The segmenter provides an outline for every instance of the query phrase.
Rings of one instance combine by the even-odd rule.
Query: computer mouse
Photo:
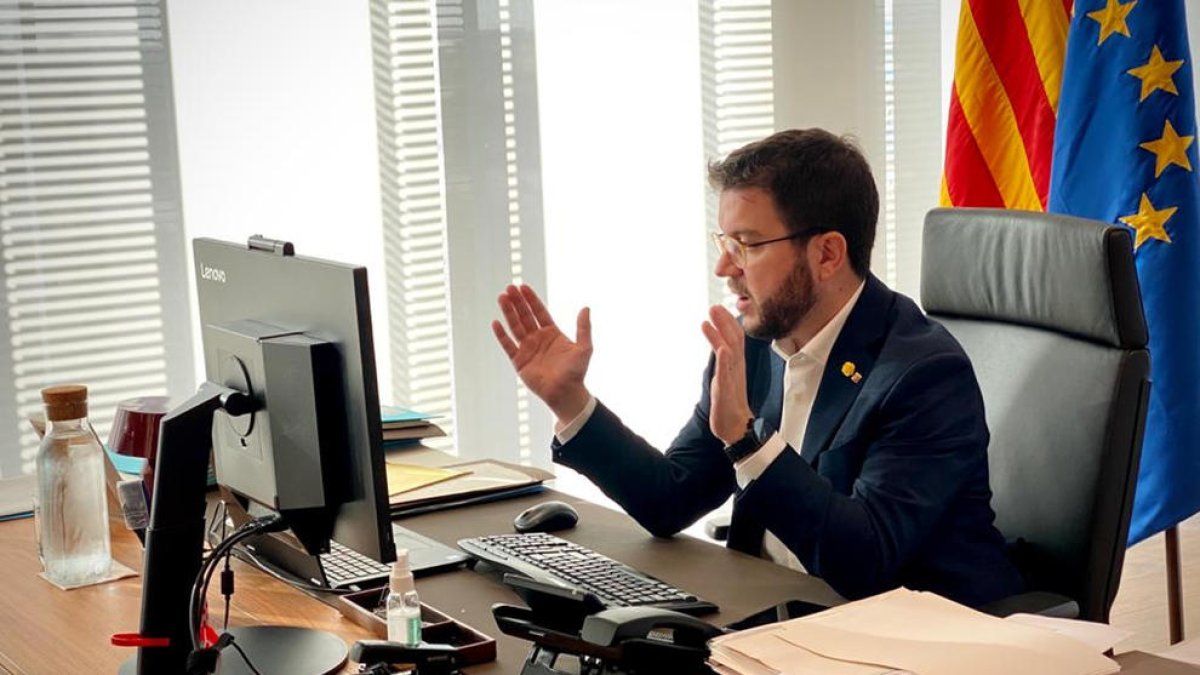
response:
[[[560,501],[547,501],[530,507],[517,515],[513,522],[514,529],[519,533],[536,532],[552,532],[570,528],[575,526],[579,519],[579,515],[575,508],[568,504]]]

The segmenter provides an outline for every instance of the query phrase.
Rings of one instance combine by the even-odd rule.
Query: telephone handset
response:
[[[656,639],[660,641],[668,639],[675,644],[700,648],[710,639],[724,634],[720,628],[689,615],[674,611],[650,607],[620,607],[601,611],[585,619],[581,634],[582,640],[602,646],[615,646],[632,639]]]
[[[707,642],[725,631],[694,617],[671,610],[652,607],[622,607],[607,609],[591,594],[510,574],[503,578],[525,601],[528,607],[500,604],[492,606],[497,626],[505,633],[534,643],[521,675],[559,675],[554,665],[560,655],[576,656],[589,668],[584,672],[597,674],[618,673],[633,675],[668,672],[681,675],[712,672],[703,664],[709,655]]]

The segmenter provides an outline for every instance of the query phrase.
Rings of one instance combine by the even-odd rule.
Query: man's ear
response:
[[[837,231],[824,233],[815,236],[810,240],[808,249],[810,266],[817,281],[824,281],[832,277],[849,264],[848,255],[848,244],[843,234]]]

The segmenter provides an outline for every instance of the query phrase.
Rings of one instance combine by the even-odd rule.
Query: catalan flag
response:
[[[1124,225],[1134,234],[1135,257],[1150,334],[1152,383],[1145,438],[1129,542],[1134,544],[1200,511],[1200,185],[1196,173],[1196,124],[1191,59],[1182,0],[963,0],[942,194],[943,205],[987,206],[1066,213]]]
[[[960,12],[954,81],[949,114],[946,158],[941,200],[943,206],[978,206],[1044,211],[1048,196],[1056,114],[1062,82],[1071,1],[1059,0],[963,0]]]

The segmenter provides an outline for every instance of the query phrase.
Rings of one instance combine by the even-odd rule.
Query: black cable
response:
[[[229,645],[233,646],[241,656],[248,667],[254,675],[262,675],[258,669],[253,664],[247,655],[231,636],[229,643]]]
[[[233,582],[233,572],[230,566],[230,561],[229,552],[225,556],[225,568],[222,574],[222,593],[225,599],[224,615],[223,620],[223,631],[227,631],[230,608],[230,598],[234,591]],[[227,519],[226,504],[224,500],[219,500],[217,503],[221,510],[220,516],[221,530],[221,540],[226,539],[226,531]],[[217,507],[214,506],[214,513]]]
[[[247,666],[255,675],[262,675],[242,648],[236,643],[235,638],[232,634],[226,632],[221,634],[213,646],[195,650],[188,654],[185,671],[189,675],[200,675],[213,673],[217,668],[219,658],[222,651],[232,645],[240,655]]]
[[[222,557],[227,557],[234,544],[244,539],[258,534],[266,528],[265,524],[261,525],[251,522],[246,528],[241,528],[227,539],[222,541],[208,562],[202,569],[203,582],[199,590],[194,587],[195,595],[193,599],[201,605],[207,596],[208,588],[213,574]],[[198,605],[195,612],[195,619],[199,621],[200,610]]]
[[[221,591],[225,601],[224,606],[223,631],[228,630],[228,624],[230,609],[230,600],[234,590],[234,573],[230,566],[230,554],[228,553],[224,556],[225,562],[221,578]]]
[[[244,539],[257,534],[281,528],[283,524],[280,516],[274,515],[252,521],[239,528],[231,535],[216,546],[207,560],[202,562],[202,567],[193,586],[189,606],[189,626],[193,649],[188,658],[189,664],[189,672],[211,673],[215,667],[217,655],[221,650],[233,642],[233,636],[228,633],[221,635],[212,647],[202,647],[200,635],[202,609],[212,575],[223,556],[227,556],[235,544]],[[253,672],[258,672],[238,646],[239,651]]]
[[[227,539],[220,542],[207,559],[203,561],[195,583],[193,585],[189,605],[189,626],[194,650],[201,649],[200,641],[201,619],[202,609],[212,571],[215,567],[214,561],[220,561],[226,542],[237,539],[245,532],[250,532],[252,527],[245,527],[238,530]]]
[[[251,521],[236,529],[231,535],[220,542],[214,549],[207,560],[203,561],[192,590],[189,606],[189,621],[190,635],[194,650],[201,650],[200,635],[202,609],[212,575],[221,559],[225,555],[241,540],[282,526],[282,518],[277,515],[273,515]]]

